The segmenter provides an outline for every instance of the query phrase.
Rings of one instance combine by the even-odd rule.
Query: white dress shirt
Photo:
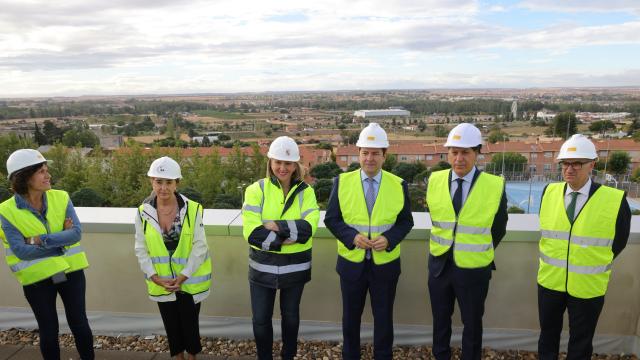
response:
[[[574,220],[588,199],[591,186],[592,182],[590,178],[589,178],[585,185],[578,190],[577,191],[579,194],[576,199],[576,204],[574,214]],[[570,203],[572,198],[571,193],[575,191],[567,184],[565,193],[564,200],[565,209],[567,209]]]
[[[468,196],[473,178],[475,174],[476,170],[475,165],[464,177],[462,177],[463,181],[462,186],[462,204],[463,206]],[[451,176],[450,195],[452,199],[458,187],[458,183],[456,180],[460,177],[451,169]]]

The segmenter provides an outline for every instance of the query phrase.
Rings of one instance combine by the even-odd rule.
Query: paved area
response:
[[[132,352],[108,350],[96,350],[96,360],[161,360],[170,360],[169,353],[156,353]],[[0,360],[35,360],[42,359],[39,348],[34,346],[12,345],[0,345]],[[211,355],[198,355],[197,359],[208,360],[249,360],[254,357],[227,357]],[[81,360],[75,349],[61,348],[61,360]]]

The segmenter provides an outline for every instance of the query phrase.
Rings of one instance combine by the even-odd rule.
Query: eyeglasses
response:
[[[581,162],[567,162],[563,161],[559,164],[561,164],[562,168],[566,170],[567,169],[570,167],[574,169],[574,170],[578,170],[582,169],[583,165],[588,163],[591,161]]]

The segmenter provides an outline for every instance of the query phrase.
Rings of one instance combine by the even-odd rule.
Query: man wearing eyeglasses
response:
[[[539,243],[538,306],[541,331],[538,344],[539,360],[558,359],[560,337],[563,326],[563,314],[568,309],[569,321],[569,338],[567,360],[590,359],[593,351],[592,342],[599,315],[602,309],[614,259],[626,246],[630,230],[631,212],[624,192],[592,181],[590,175],[594,167],[597,156],[594,144],[583,135],[575,134],[563,144],[557,158],[560,162],[564,182],[551,183],[544,189],[541,202],[540,215],[541,238]]]

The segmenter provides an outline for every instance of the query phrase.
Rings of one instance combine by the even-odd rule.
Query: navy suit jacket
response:
[[[339,182],[339,177],[335,177],[332,190],[324,219],[325,224],[337,240],[341,241],[348,249],[354,249],[355,246],[353,242],[355,237],[359,232],[345,223],[343,217],[340,207],[340,200],[338,196]],[[403,190],[404,206],[398,215],[394,227],[381,234],[386,237],[389,243],[386,251],[391,251],[398,246],[414,225],[411,210],[407,184],[403,180],[402,185]],[[359,263],[351,262],[338,255],[336,270],[338,274],[348,280],[355,281],[361,277],[365,264],[369,259]],[[380,265],[372,264],[371,268],[376,278],[397,278],[401,272],[400,259],[397,259],[386,264]]]
[[[499,207],[494,219],[491,229],[492,239],[494,250],[498,245],[506,233],[506,228],[508,219],[507,208],[507,202],[506,191],[503,191]],[[442,274],[444,269],[450,264],[455,265],[453,257],[453,245],[447,252],[437,257],[430,254],[428,264],[429,272],[433,277],[438,277]],[[465,269],[465,271],[469,272],[469,276],[473,276],[473,273],[478,273],[478,276],[482,277],[491,275],[491,269],[495,269],[495,265],[492,261],[490,265],[484,268],[476,269]],[[476,169],[469,191],[470,194],[474,189],[474,185],[481,171]],[[449,176],[449,186],[448,190],[450,194],[451,178],[451,173]]]

